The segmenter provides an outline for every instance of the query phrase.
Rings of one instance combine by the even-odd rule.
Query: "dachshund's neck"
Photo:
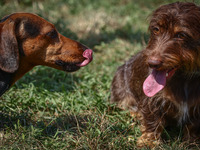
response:
[[[26,63],[29,61],[25,60],[28,58],[22,56],[22,58],[20,58],[19,66],[18,70],[14,73],[11,83],[11,85],[12,85],[24,75],[34,67],[35,66],[29,63]]]

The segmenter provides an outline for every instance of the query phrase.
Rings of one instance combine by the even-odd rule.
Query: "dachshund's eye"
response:
[[[155,35],[159,34],[160,31],[158,27],[152,27],[152,33]]]
[[[51,30],[53,31],[48,32],[46,35],[52,38],[57,38],[58,36],[58,34],[56,30]]]
[[[176,38],[183,40],[184,39],[188,36],[187,34],[183,32],[180,32],[176,34],[175,37]]]

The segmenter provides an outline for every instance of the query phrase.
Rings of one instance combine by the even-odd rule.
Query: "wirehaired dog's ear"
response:
[[[1,29],[0,30],[0,69],[6,72],[11,73],[15,72],[18,69],[19,65],[19,54],[18,45],[16,37],[15,28],[15,23],[13,20],[9,19],[3,24],[3,25]]]

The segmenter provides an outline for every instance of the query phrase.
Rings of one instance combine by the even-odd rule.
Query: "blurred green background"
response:
[[[77,0],[0,0],[0,17],[17,12],[27,12],[37,14],[55,25],[59,32],[71,39],[77,40],[94,50],[94,59],[92,63],[85,67],[74,73],[70,74],[50,68],[42,66],[36,67],[21,79],[8,91],[1,97],[0,110],[0,149],[85,149],[136,149],[136,140],[140,135],[139,122],[134,122],[127,112],[118,110],[108,102],[111,82],[117,67],[137,52],[144,48],[148,40],[148,23],[151,12],[161,5],[174,2],[176,0]],[[190,145],[181,141],[182,132],[176,129],[169,133],[165,132],[163,136],[165,140],[163,144],[158,147],[158,149],[191,149]],[[193,149],[199,149],[198,145],[194,144]],[[194,0],[195,4],[200,4],[200,0]]]

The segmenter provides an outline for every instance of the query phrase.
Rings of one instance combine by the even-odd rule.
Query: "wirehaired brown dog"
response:
[[[147,47],[143,50],[134,56],[123,65],[119,67],[112,82],[111,93],[111,102],[116,102],[120,107],[129,109],[132,115],[135,115],[141,122],[141,130],[142,134],[137,142],[138,146],[153,146],[158,143],[159,143],[161,134],[164,128],[169,125],[179,125],[184,127],[184,140],[194,141],[199,139],[200,133],[200,7],[192,3],[178,2],[162,6],[153,12],[149,27],[151,34]]]

